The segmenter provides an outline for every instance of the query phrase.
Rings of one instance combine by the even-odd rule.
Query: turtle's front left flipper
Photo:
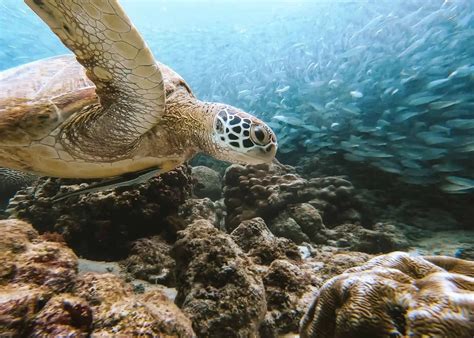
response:
[[[150,168],[148,169],[134,173],[130,173],[117,177],[105,180],[76,190],[58,194],[53,198],[53,201],[56,202],[75,196],[87,193],[92,193],[120,187],[129,186],[136,184],[144,183],[161,172],[159,168]]]
[[[64,129],[61,139],[64,147],[77,153],[78,148],[84,155],[91,154],[91,147],[96,146],[93,153],[103,158],[115,159],[119,156],[127,156],[127,150],[133,150],[134,145],[141,136],[155,126],[164,112],[165,102],[165,94],[162,74],[149,48],[122,8],[116,0],[24,0],[29,5],[76,56],[77,60],[87,69],[87,75],[95,85],[101,107],[93,107],[85,114],[79,114],[76,119],[82,119],[81,123],[72,122]],[[102,148],[100,144],[107,145]]]

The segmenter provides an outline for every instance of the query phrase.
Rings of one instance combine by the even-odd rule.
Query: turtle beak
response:
[[[271,163],[275,157],[277,150],[277,144],[271,143],[265,147],[261,146],[262,147],[257,147],[245,152],[234,154],[232,162],[236,162],[240,164],[249,164],[254,165],[266,163]]]

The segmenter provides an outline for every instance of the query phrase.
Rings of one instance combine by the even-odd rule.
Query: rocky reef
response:
[[[329,280],[321,287],[303,319],[300,333],[302,338],[319,337],[428,337],[472,337],[474,333],[474,262],[442,256],[414,257],[402,252],[395,252],[376,257],[361,266],[349,269],[342,274]]]
[[[355,187],[345,175],[313,177],[298,174],[294,167],[275,164],[251,166],[230,165],[222,176],[209,168],[185,166],[137,186],[81,195],[59,202],[52,201],[58,192],[78,187],[61,188],[62,184],[71,182],[43,178],[17,194],[10,204],[11,219],[0,225],[0,255],[5,263],[0,270],[0,288],[5,302],[0,304],[0,331],[13,335],[164,335],[190,337],[275,337],[299,332],[302,317],[301,335],[311,337],[333,328],[326,336],[361,337],[383,336],[387,332],[400,334],[432,332],[413,322],[413,313],[422,315],[436,305],[444,311],[430,323],[442,330],[453,323],[447,320],[459,312],[449,305],[465,297],[470,301],[459,304],[460,313],[473,317],[470,302],[473,292],[465,281],[472,279],[472,263],[452,258],[411,256],[399,252],[380,256],[375,255],[413,248],[426,232],[438,230],[434,220],[427,231],[415,224],[428,224],[420,211],[411,228],[373,211],[374,195]],[[353,314],[360,327],[347,320],[343,310],[340,318],[330,312],[335,303]],[[78,263],[77,255],[119,263]],[[381,314],[377,320],[363,318],[367,306]],[[445,229],[449,229],[449,217],[438,211],[437,216]],[[461,319],[459,331],[453,330],[460,337],[471,329]],[[364,295],[350,302],[341,295]],[[459,255],[470,255],[468,245]],[[340,321],[348,323],[342,329],[337,326]],[[438,300],[427,303],[437,292]],[[32,226],[13,217],[31,221]],[[85,269],[87,264],[101,268]]]
[[[120,278],[112,274],[78,273],[78,264],[76,255],[62,242],[55,242],[50,240],[58,237],[50,236],[40,236],[29,223],[17,220],[0,220],[0,256],[2,260],[0,275],[0,332],[2,336],[46,336],[135,335],[195,337],[190,320],[163,294],[158,291],[147,292],[141,295],[135,295],[130,286],[125,284]]]
[[[19,192],[10,203],[9,212],[14,216],[31,222],[39,232],[56,232],[61,234],[69,246],[80,256],[95,259],[121,259],[128,253],[132,241],[143,237],[156,235],[165,232],[170,227],[166,219],[178,211],[179,206],[189,197],[192,191],[192,180],[190,167],[183,166],[133,187],[124,187],[71,197],[65,200],[55,202],[54,198],[58,193],[79,188],[78,182],[49,178],[42,178],[25,190]],[[79,187],[86,187],[87,183],[82,183]],[[172,231],[166,235],[173,236]],[[69,184],[67,188],[61,186]]]
[[[353,185],[346,179],[338,176],[306,179],[291,172],[289,167],[273,165],[245,166],[233,165],[228,168],[225,175],[224,200],[227,207],[227,225],[230,231],[241,222],[254,217],[262,217],[272,232],[276,235],[288,238],[298,244],[306,242],[336,246],[349,250],[360,251],[371,253],[389,252],[394,250],[405,249],[409,246],[409,242],[394,226],[384,223],[375,223],[370,217],[369,208],[357,193]]]

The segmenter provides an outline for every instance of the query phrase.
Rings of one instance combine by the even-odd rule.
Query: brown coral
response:
[[[256,336],[259,326],[265,315],[266,310],[265,293],[262,281],[250,260],[234,242],[229,235],[221,232],[206,220],[198,220],[179,233],[179,238],[172,251],[177,265],[177,279],[178,293],[176,302],[191,319],[193,323],[193,327],[198,336],[209,337],[239,337]]]
[[[288,206],[300,203],[308,203],[317,208],[322,214],[323,219],[326,225],[333,225],[345,222],[362,222],[360,214],[356,209],[361,207],[360,201],[355,198],[354,189],[351,183],[341,177],[333,177],[315,178],[308,180],[290,172],[289,168],[274,165],[270,166],[266,165],[247,166],[233,165],[226,170],[224,181],[225,185],[224,192],[225,202],[229,210],[228,223],[231,229],[235,228],[241,221],[259,216],[268,221]]]
[[[30,225],[22,221],[12,219],[0,221],[0,258],[2,263],[0,267],[0,333],[14,336],[24,334],[31,323],[33,317],[54,294],[66,291],[73,285],[77,270],[77,259],[73,252],[61,243],[44,241]]]
[[[361,337],[365,338],[374,337],[473,337],[474,331],[474,263],[448,257],[414,257],[402,252],[396,252],[376,257],[361,266],[349,269],[342,274],[327,281],[317,294],[301,323],[300,333],[302,338],[309,337]]]
[[[404,249],[408,247],[409,243],[405,236],[392,226],[384,224],[373,224],[364,217],[367,209],[350,182],[341,177],[328,177],[305,179],[295,174],[290,173],[291,168],[273,165],[242,166],[238,165],[231,165],[226,172],[224,194],[227,212],[226,226],[230,232],[243,221],[257,217],[262,217],[273,234],[290,239],[298,244],[306,242],[335,246],[350,250],[362,251],[370,253],[378,253]]]
[[[93,336],[113,336],[117,335],[128,336],[169,336],[190,337],[194,336],[190,320],[184,316],[180,310],[159,291],[152,291],[135,297],[130,287],[115,275],[108,274],[84,273],[79,277],[74,289],[75,294],[88,301],[93,311]]]
[[[13,219],[0,222],[0,257],[2,261],[0,268],[0,335],[5,336],[73,336],[84,337],[93,335],[162,336],[194,337],[190,322],[178,308],[159,291],[148,292],[136,297],[130,288],[119,277],[109,274],[88,273],[77,276],[77,257],[64,243],[47,241],[44,236],[39,236],[29,223]]]
[[[9,212],[19,218],[31,222],[36,229],[41,232],[56,232],[61,233],[68,244],[77,254],[85,258],[101,260],[114,260],[126,258],[130,242],[139,238],[158,234],[168,228],[167,217],[176,213],[180,205],[190,196],[192,188],[191,169],[187,166],[181,166],[172,171],[165,173],[146,182],[132,187],[122,187],[110,190],[76,196],[55,203],[53,199],[61,189],[62,184],[78,183],[77,181],[41,178],[30,188],[19,192],[11,202],[9,206]]]

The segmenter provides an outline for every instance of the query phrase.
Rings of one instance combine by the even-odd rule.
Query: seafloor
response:
[[[3,336],[85,336],[274,337],[293,334],[305,337],[472,337],[474,333],[474,215],[472,195],[446,195],[395,182],[390,176],[362,167],[340,166],[336,160],[329,162],[303,156],[292,166],[279,164],[252,166],[226,165],[203,158],[137,186],[77,196],[58,202],[51,200],[59,191],[78,188],[78,182],[45,178],[18,183],[24,186],[6,206],[0,226],[0,331]],[[14,187],[1,196],[6,200]]]

